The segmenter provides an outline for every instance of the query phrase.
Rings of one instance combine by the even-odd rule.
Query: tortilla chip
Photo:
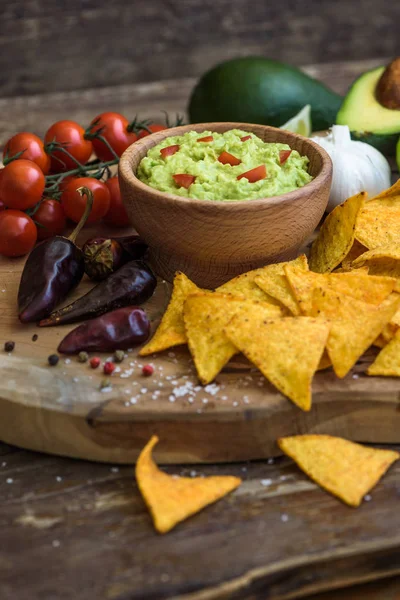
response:
[[[335,372],[339,378],[344,378],[361,356],[373,343],[397,311],[400,299],[399,294],[391,294],[384,302],[377,306],[357,300],[349,296],[321,288],[314,289],[311,315],[315,317],[319,316],[332,322],[327,344],[327,350]]]
[[[390,322],[386,325],[382,332],[382,336],[386,343],[390,342],[396,334],[397,332],[400,328],[400,310],[398,310],[392,318]]]
[[[352,263],[354,267],[363,266],[368,266],[370,275],[381,275],[395,278],[400,280],[400,246],[387,245],[367,251],[360,256]]]
[[[260,309],[256,312],[238,313],[224,330],[232,342],[263,374],[276,388],[304,411],[309,411],[311,407],[311,385],[313,376],[319,366],[329,332],[329,325],[324,321],[307,317],[288,317],[280,319],[270,320],[267,312]]]
[[[385,277],[374,277],[368,276],[368,273],[359,269],[350,272],[321,274],[310,271],[306,272],[302,271],[291,265],[286,265],[285,271],[289,284],[295,296],[302,313],[306,315],[311,313],[313,292],[316,286],[345,294],[362,301],[377,305],[381,304],[389,295],[393,290],[396,284],[396,279]]]
[[[349,253],[353,245],[355,237],[355,231],[357,219],[367,197],[366,192],[362,192],[349,198],[342,204],[337,206],[327,217],[322,225],[318,236],[311,247],[309,263],[310,270],[321,273],[330,272],[338,266],[345,258]]]
[[[137,461],[135,473],[138,487],[151,514],[156,530],[160,533],[167,533],[180,522],[195,514],[208,505],[217,501],[238,487],[241,483],[241,479],[233,476],[187,477],[181,477],[171,476],[159,470],[152,457],[152,450],[158,441],[158,436],[153,436],[142,451]]]
[[[367,493],[375,486],[391,465],[400,457],[399,453],[389,450],[384,450],[368,447],[340,438],[327,435],[300,435],[278,439],[277,443],[282,451],[296,462],[299,467],[314,481],[323,488],[350,506],[358,507]]]
[[[178,272],[175,276],[173,284],[173,288],[169,304],[154,335],[148,343],[140,350],[139,355],[146,356],[179,345],[187,343],[185,328],[183,318],[183,307],[186,297],[191,293],[203,291],[188,278],[184,273]]]
[[[332,363],[326,350],[326,348],[320,360],[318,367],[318,371],[327,369],[328,368],[332,366]]]
[[[380,334],[374,341],[372,345],[382,349],[383,348],[388,344],[386,343],[388,343],[383,335],[384,334]]]
[[[252,270],[235,277],[224,284],[215,289],[216,292],[225,294],[229,294],[251,300],[266,302],[281,307],[281,304],[276,300],[267,294],[254,282],[255,278],[263,272],[266,267]]]
[[[382,204],[378,201],[371,201],[366,204],[360,213],[357,223],[355,233],[356,239],[369,249],[378,248],[382,246],[390,246],[394,247],[400,243],[400,202],[393,205]]]
[[[381,350],[373,363],[369,367],[366,374],[373,376],[385,376],[400,377],[400,332],[397,332],[391,341],[385,346]]]
[[[355,239],[351,248],[349,252],[343,260],[342,262],[342,266],[345,271],[351,270],[355,267],[352,267],[352,262],[367,250],[367,248],[357,240]]]
[[[372,198],[368,203],[378,201],[382,203],[386,201],[389,203],[393,204],[393,201],[400,201],[400,179],[398,179],[391,187],[383,191],[377,195]]]
[[[271,318],[281,316],[281,309],[275,306],[245,299],[238,297],[215,293],[214,294],[200,293],[189,295],[184,304],[184,320],[189,349],[193,358],[200,381],[205,385],[214,379],[234,354],[238,352],[237,348],[233,345],[224,332],[226,326],[239,309],[247,313],[251,313],[260,306],[263,308],[263,314],[267,314]]]
[[[256,276],[254,280],[257,285],[265,292],[276,299],[289,310],[291,314],[295,316],[300,314],[300,309],[298,304],[288,283],[285,273],[285,267],[290,265],[304,271],[308,271],[308,265],[306,255],[301,255],[293,261],[279,263],[266,266],[260,274]]]

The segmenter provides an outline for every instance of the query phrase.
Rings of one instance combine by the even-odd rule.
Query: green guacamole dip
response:
[[[234,129],[222,134],[208,131],[200,133],[191,131],[181,136],[170,137],[151,149],[139,164],[137,176],[142,182],[160,191],[191,198],[215,201],[224,201],[247,200],[275,196],[298,189],[311,181],[312,177],[307,170],[309,159],[293,150],[288,158],[281,165],[282,151],[291,149],[287,144],[273,143],[265,143],[255,135],[245,131]],[[266,177],[252,183],[245,177],[238,179],[236,177],[262,165],[266,166]],[[178,174],[187,174],[196,178],[187,188],[181,186],[175,181],[173,176]],[[223,164],[218,160],[224,151],[241,161],[238,165]],[[159,153],[161,149],[176,145],[180,146],[171,156],[165,156]],[[212,141],[197,141],[207,136],[212,136]],[[251,135],[250,139],[244,141],[240,139]]]

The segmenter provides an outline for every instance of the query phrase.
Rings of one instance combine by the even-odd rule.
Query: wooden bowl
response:
[[[268,126],[237,123],[204,123],[173,128],[150,135],[133,144],[125,151],[120,160],[119,175],[122,197],[133,226],[148,244],[150,249],[150,261],[156,273],[170,282],[176,271],[182,271],[200,287],[214,288],[240,273],[271,263],[292,259],[317,226],[325,210],[329,196],[332,173],[332,163],[327,153],[310,139]],[[135,175],[138,165],[149,149],[158,144],[167,137],[181,135],[191,130],[201,133],[206,130],[222,132],[237,128],[253,133],[265,141],[286,143],[310,159],[309,170],[314,179],[303,187],[292,192],[268,198],[227,202],[190,199],[158,191],[142,183]]]

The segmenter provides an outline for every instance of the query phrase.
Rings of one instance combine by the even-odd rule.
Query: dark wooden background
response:
[[[196,77],[216,62],[240,55],[260,54],[296,64],[307,64],[394,56],[400,52],[398,29],[400,12],[399,3],[392,0],[94,0],[0,0],[0,97],[45,93],[184,77]]]

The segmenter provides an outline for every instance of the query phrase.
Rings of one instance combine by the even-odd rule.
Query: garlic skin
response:
[[[334,125],[326,137],[316,136],[309,138],[326,150],[333,162],[333,174],[332,183],[328,205],[326,211],[330,212],[338,205],[343,203],[346,199],[362,191],[366,191],[371,198],[391,186],[391,170],[388,161],[378,150],[366,143],[352,140],[348,126]]]

